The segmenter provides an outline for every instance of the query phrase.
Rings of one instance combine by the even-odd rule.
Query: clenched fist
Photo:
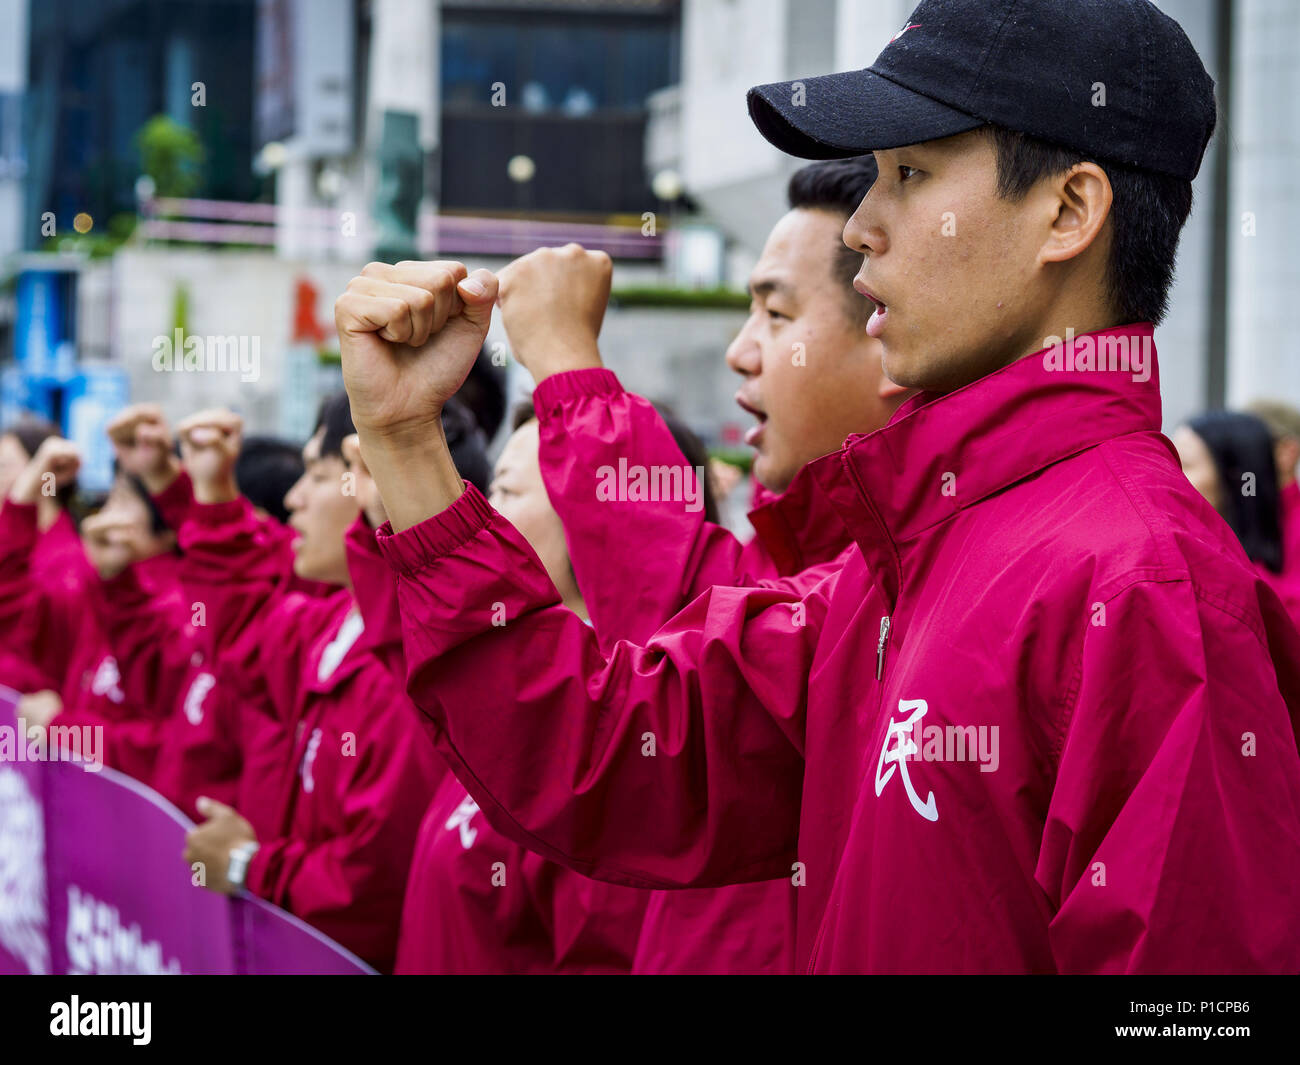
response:
[[[243,420],[240,415],[225,409],[209,409],[190,416],[177,426],[184,465],[192,480],[195,498],[199,503],[218,503],[237,498],[238,490],[234,475],[234,468],[242,447]]]
[[[85,519],[80,528],[83,546],[87,557],[102,580],[111,580],[132,564],[150,556],[148,530],[127,515],[112,512],[106,509]]]
[[[335,317],[340,339],[343,375],[353,419],[363,442],[388,437],[414,441],[439,433],[442,407],[463,383],[485,339],[497,293],[497,278],[487,269],[468,274],[463,263],[406,261],[393,265],[372,262],[348,286],[335,304]]]
[[[36,504],[42,496],[53,497],[57,491],[76,477],[81,463],[80,453],[75,444],[63,438],[51,436],[45,439],[24,469],[15,480],[10,490],[9,499],[16,503]]]
[[[126,407],[107,424],[106,429],[120,468],[140,478],[151,495],[158,495],[168,487],[179,471],[180,465],[172,450],[173,444],[172,435],[161,408],[157,404],[141,403]]]
[[[574,242],[559,248],[540,248],[512,262],[501,271],[499,301],[503,324],[508,334],[513,355],[538,382],[558,372],[602,365],[597,342],[610,292],[613,265],[607,253],[588,251]]]

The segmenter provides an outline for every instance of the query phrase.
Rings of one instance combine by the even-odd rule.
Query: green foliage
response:
[[[751,302],[747,293],[725,288],[703,289],[691,289],[645,286],[630,286],[614,290],[611,294],[611,303],[621,307],[666,307],[708,309],[747,309]]]
[[[754,456],[753,449],[722,445],[718,445],[709,448],[709,457],[721,461],[738,468],[747,475],[751,472]]]
[[[92,259],[110,258],[132,235],[138,220],[134,213],[124,212],[112,216],[104,228],[96,224],[88,234],[79,234],[69,227],[66,232],[46,239],[41,246],[44,251],[71,251],[83,253]]]
[[[172,333],[179,329],[183,335],[188,332],[189,307],[190,297],[188,286],[183,283],[178,283],[175,288],[173,297],[172,318]]]
[[[156,195],[162,197],[186,197],[198,190],[202,184],[205,149],[196,132],[164,115],[157,115],[147,121],[136,135],[135,142],[140,153],[141,171],[154,181]]]

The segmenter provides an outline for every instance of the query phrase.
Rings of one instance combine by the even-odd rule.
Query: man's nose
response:
[[[862,255],[879,254],[887,248],[887,240],[883,231],[879,226],[874,207],[870,202],[871,197],[869,193],[846,222],[842,234],[843,243],[851,250]]]
[[[726,361],[730,369],[743,376],[755,376],[761,371],[761,349],[753,336],[751,327],[753,320],[752,316],[726,350]]]

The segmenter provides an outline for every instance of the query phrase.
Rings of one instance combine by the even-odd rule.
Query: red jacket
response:
[[[551,501],[563,523],[574,572],[602,646],[610,647],[620,639],[643,643],[667,620],[712,585],[754,585],[833,560],[850,542],[839,515],[819,491],[797,491],[784,498],[770,493],[748,516],[758,535],[743,544],[724,528],[706,521],[702,507],[692,510],[681,501],[592,501],[601,470],[628,466],[680,468],[686,461],[662,418],[648,401],[623,389],[612,371],[588,368],[545,378],[533,394],[540,427],[540,465]],[[785,879],[713,889],[655,892],[647,906],[633,971],[642,974],[697,973],[788,973],[793,965],[796,888]]]
[[[1300,968],[1300,916],[1293,899],[1300,868],[1300,641],[1273,593],[1254,575],[1231,531],[1188,484],[1160,427],[1157,374],[1140,383],[1124,372],[1059,371],[1034,354],[947,396],[918,395],[885,427],[810,467],[855,540],[840,569],[813,588],[711,588],[642,646],[622,643],[607,657],[586,625],[556,607],[557,596],[528,545],[471,488],[447,511],[380,543],[398,573],[412,696],[440,729],[439,745],[479,806],[502,832],[590,876],[646,887],[697,886],[793,875],[799,884],[796,964],[811,971],[997,972],[1290,971]],[[1075,346],[1151,342],[1149,325],[1075,337]],[[492,603],[503,603],[509,625],[492,627]]]
[[[97,606],[105,594],[98,576],[84,559],[64,549],[58,554],[69,564],[65,570],[53,570],[38,562],[40,538],[37,529],[37,507],[5,501],[0,510],[0,639],[11,654],[27,662],[58,689],[64,707],[52,723],[56,726],[102,728],[102,762],[143,781],[151,780],[163,723],[150,696],[156,677],[151,664],[132,655],[118,656]],[[179,606],[176,555],[165,554],[135,565],[131,579],[140,596],[175,609]]]
[[[278,722],[247,656],[255,653],[262,619],[253,614],[246,629],[223,630],[222,653],[218,655],[206,617],[206,593],[212,577],[204,567],[182,565],[180,572],[184,590],[179,613],[156,609],[119,628],[157,633],[157,638],[142,642],[145,650],[154,653],[159,680],[155,694],[166,720],[152,785],[193,819],[201,820],[195,801],[203,795],[239,809],[261,836],[278,831],[276,808],[280,800],[279,778],[289,760],[288,740]],[[319,596],[324,586],[300,580],[293,575],[292,531],[269,519],[258,526],[259,564],[247,590],[251,602],[268,602],[286,591],[301,590]],[[183,471],[154,501],[170,526],[182,529],[194,504],[191,481]],[[130,603],[130,597],[112,597],[115,609]],[[251,637],[251,646],[233,637],[241,632]],[[184,632],[190,640],[175,638]]]
[[[448,773],[423,821],[409,878],[396,966],[398,974],[617,974],[630,972],[648,892],[592,880],[534,854],[491,828],[459,781]]]
[[[395,971],[404,974],[627,973],[630,969],[649,893],[592,880],[534,855],[489,826],[457,780],[447,772],[422,821],[407,881]],[[400,686],[406,670],[395,578],[379,552],[374,533],[361,517],[348,529],[347,546],[356,599],[375,653]],[[408,700],[405,708],[412,721],[428,722]]]
[[[32,588],[53,591],[54,597],[73,602],[94,574],[85,555],[74,523],[66,511],[61,509],[54,523],[43,532],[37,532],[35,541],[30,546],[30,573]],[[20,654],[11,645],[0,649],[0,682],[21,692],[33,692],[44,689],[59,690],[63,687],[66,658],[57,662],[39,662],[30,654]],[[6,594],[13,594],[14,586],[5,582]],[[32,507],[33,519],[38,518],[38,510]],[[26,540],[25,530],[20,539]]]
[[[374,652],[375,636],[364,630],[323,678],[318,666],[357,608],[350,592],[341,589],[328,598],[281,591],[283,567],[278,526],[256,519],[246,499],[224,504],[194,506],[181,534],[186,588],[204,602],[215,649],[241,674],[265,721],[261,735],[242,734],[244,775],[255,778],[255,790],[242,793],[262,807],[255,816],[274,827],[249,864],[247,889],[298,915],[382,971],[393,967],[404,886],[421,817],[445,771],[399,687]],[[371,576],[353,571],[353,580],[360,585]]]

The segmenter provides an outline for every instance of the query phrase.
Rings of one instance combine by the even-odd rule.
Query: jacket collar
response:
[[[819,487],[810,469],[814,462],[801,468],[785,492],[780,494],[768,491],[754,480],[754,497],[757,503],[748,516],[757,536],[782,575],[791,575],[834,558],[852,541],[837,509]]]
[[[902,576],[902,551],[908,542],[982,500],[1062,460],[1118,436],[1161,429],[1161,408],[1152,325],[1140,323],[1067,338],[948,394],[919,393],[900,408],[888,426],[869,435],[850,437],[841,451],[814,464],[813,475],[842,518],[891,604],[896,601]],[[1145,374],[1136,373],[1128,362],[1115,362],[1120,351],[1142,354]],[[1095,369],[1096,364],[1125,365],[1128,369]]]

